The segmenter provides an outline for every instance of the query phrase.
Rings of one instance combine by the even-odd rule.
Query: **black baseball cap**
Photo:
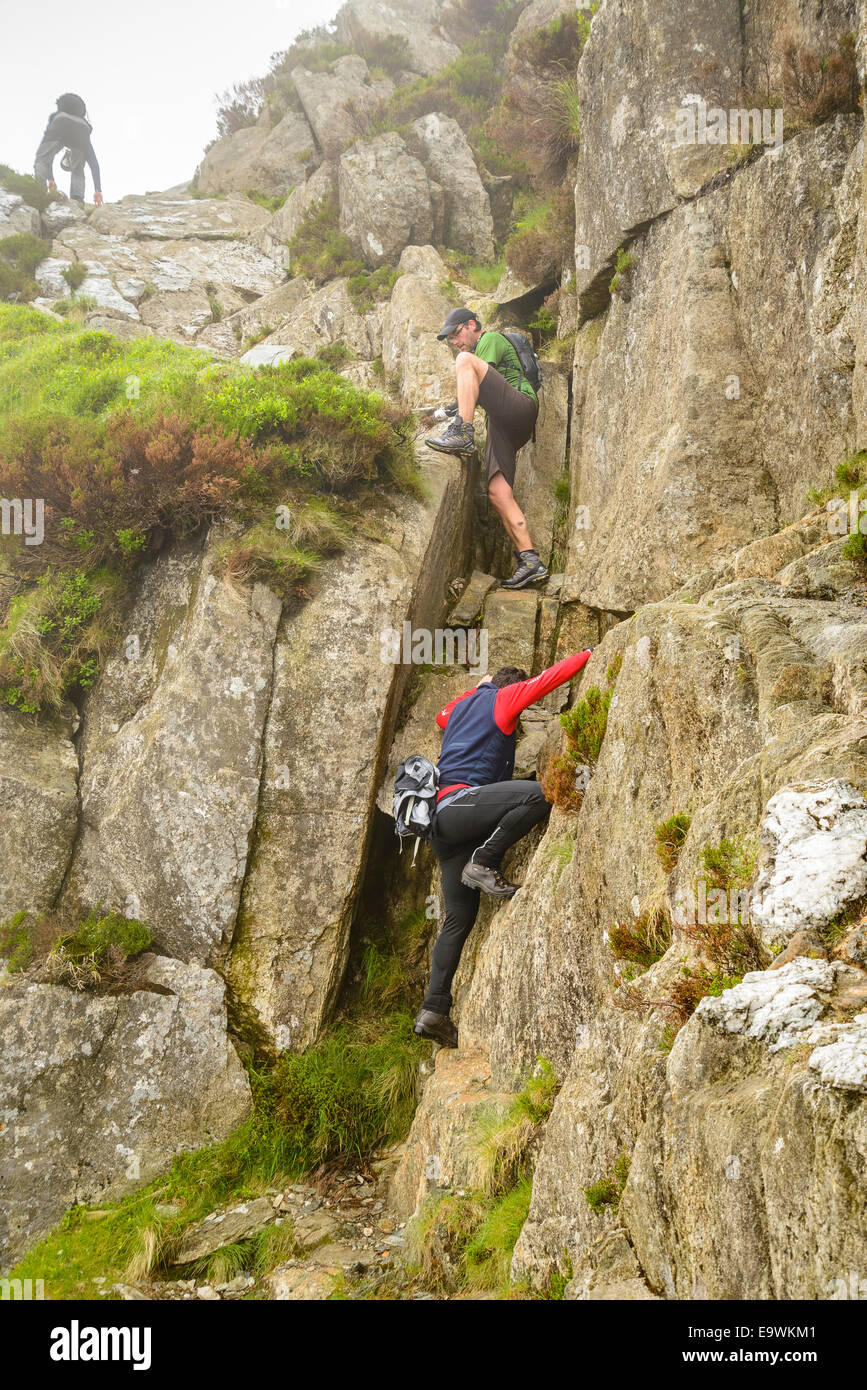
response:
[[[443,340],[463,324],[472,320],[476,321],[481,327],[481,321],[477,313],[465,307],[459,307],[450,311],[446,318],[440,331],[437,335],[438,340]]]

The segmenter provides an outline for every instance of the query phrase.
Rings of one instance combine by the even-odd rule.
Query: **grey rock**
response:
[[[389,132],[369,140],[359,140],[340,156],[339,171],[340,229],[350,240],[371,270],[397,261],[403,248],[409,244],[426,245],[432,241],[433,217],[429,184],[423,165],[409,153],[404,142],[396,132]]]
[[[117,1200],[167,1170],[175,1154],[222,1140],[248,1116],[251,1095],[244,1070],[226,1035],[225,987],[214,972],[163,957],[146,958],[141,988],[128,995],[80,995],[64,987],[17,981],[0,989],[4,1123],[0,1135],[0,1182],[4,1195],[0,1216],[0,1267],[8,1267],[26,1247],[47,1232],[73,1203]]]

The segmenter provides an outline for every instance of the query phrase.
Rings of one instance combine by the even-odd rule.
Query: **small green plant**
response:
[[[842,556],[851,561],[867,575],[867,535],[863,534],[860,530],[852,533],[842,548]]]
[[[617,250],[615,261],[614,274],[609,284],[609,293],[614,294],[620,291],[623,279],[636,263],[636,257],[628,253],[622,247]]]
[[[664,1050],[669,1051],[680,1028],[688,1021],[703,998],[709,996],[719,997],[725,990],[732,988],[741,982],[742,976],[738,974],[727,974],[717,966],[712,970],[703,964],[692,970],[684,964],[680,976],[671,987],[668,1007],[673,1011],[674,1019],[663,1033],[663,1042],[668,1044]]]
[[[583,1189],[587,1203],[596,1214],[601,1216],[610,1211],[613,1215],[617,1214],[621,1197],[627,1181],[631,1160],[624,1151],[619,1156],[610,1172],[597,1182]]]
[[[596,686],[590,686],[581,700],[569,710],[559,716],[560,722],[566,732],[569,755],[575,762],[586,765],[595,763],[599,756],[607,727],[608,712],[614,688],[610,688],[603,694]]]
[[[30,933],[26,924],[30,915],[25,911],[21,911],[0,924],[0,964],[10,975],[24,970],[29,963],[32,955],[32,945]]]
[[[357,311],[362,312],[389,298],[394,286],[401,274],[398,269],[386,265],[372,272],[365,270],[350,276],[347,283],[347,291]]]
[[[0,238],[0,299],[20,301],[31,299],[40,291],[33,277],[37,266],[48,255],[48,242],[26,232]]]
[[[98,307],[95,296],[74,294],[69,297],[55,301],[53,305],[53,311],[62,317],[66,318],[75,323],[83,323],[89,313]]]
[[[645,970],[664,956],[671,943],[671,923],[668,915],[662,906],[656,906],[623,923],[616,921],[608,928],[608,948],[616,958],[627,961]]]
[[[464,1257],[467,1287],[473,1289],[508,1290],[511,1262],[514,1248],[528,1214],[532,1192],[532,1180],[528,1175],[503,1194],[491,1207],[466,1244]]]
[[[83,282],[87,277],[88,271],[86,266],[83,262],[77,261],[73,261],[60,272],[72,291],[77,291]]]
[[[151,935],[146,925],[138,920],[124,918],[113,912],[103,913],[99,906],[93,908],[75,930],[58,938],[47,956],[48,970],[53,983],[66,983],[78,990],[91,988],[110,979],[117,978],[127,960],[141,953],[151,943]]]
[[[534,1070],[504,1111],[497,1108],[482,1111],[476,1121],[474,1145],[481,1159],[482,1188],[489,1195],[505,1192],[529,1176],[531,1145],[550,1114],[559,1086],[559,1082],[549,1062],[539,1056]]]
[[[8,165],[0,164],[0,185],[8,191],[21,197],[25,204],[41,212],[46,210],[57,194],[46,188],[45,184],[32,176],[18,173]]]
[[[212,322],[219,322],[222,318],[222,308],[218,300],[216,287],[211,281],[205,283],[204,289],[208,299]]]
[[[515,222],[514,230],[507,241],[505,251],[508,266],[517,277],[527,285],[541,285],[559,279],[572,248],[574,237],[574,197],[565,184],[557,184],[544,201],[516,199]]]
[[[721,839],[717,845],[704,847],[702,858],[707,873],[706,880],[708,888],[728,890],[742,888],[749,884],[753,875],[759,848],[757,839]]]
[[[291,274],[305,276],[318,285],[337,277],[354,277],[366,274],[366,267],[345,235],[338,230],[339,208],[336,196],[332,194],[322,199],[308,210],[289,243]]]
[[[670,874],[676,865],[691,822],[691,815],[684,813],[678,813],[656,826],[655,832],[657,856],[666,874]]]
[[[324,345],[317,349],[316,358],[335,370],[337,370],[348,362],[356,359],[356,354],[341,340],[337,340]]]
[[[285,203],[288,193],[281,195],[268,195],[256,190],[248,190],[244,193],[247,198],[271,212],[276,213]]]

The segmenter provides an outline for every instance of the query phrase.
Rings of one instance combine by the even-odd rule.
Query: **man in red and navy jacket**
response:
[[[457,1047],[457,1029],[448,1017],[452,1003],[450,987],[466,939],[475,922],[482,890],[497,897],[511,897],[518,888],[504,879],[499,867],[507,850],[550,814],[551,807],[536,780],[513,780],[517,722],[523,710],[572,678],[587,664],[592,648],[568,657],[531,680],[519,668],[505,667],[450,702],[437,716],[437,724],[445,731],[439,762],[439,787],[432,845],[441,866],[446,917],[434,948],[431,981],[421,1010],[415,1021],[415,1033]]]

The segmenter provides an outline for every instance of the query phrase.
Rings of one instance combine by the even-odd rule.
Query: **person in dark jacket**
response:
[[[34,177],[52,190],[56,189],[53,173],[53,162],[61,150],[68,149],[70,158],[70,197],[83,203],[85,192],[85,164],[89,167],[94,182],[94,202],[96,206],[102,205],[103,199],[99,166],[91,141],[92,126],[87,117],[86,106],[82,98],[75,93],[64,93],[57,99],[55,112],[50,116],[35,157]]]
[[[570,656],[530,680],[519,668],[504,667],[455,699],[437,714],[437,724],[445,730],[438,764],[439,786],[431,843],[440,864],[446,917],[434,948],[432,973],[427,993],[414,1025],[415,1033],[456,1048],[457,1029],[449,1017],[452,1001],[450,987],[465,941],[477,918],[481,891],[506,899],[519,890],[499,872],[505,852],[549,814],[551,809],[537,780],[512,780],[518,718],[525,709],[577,675],[589,659],[592,648]]]

